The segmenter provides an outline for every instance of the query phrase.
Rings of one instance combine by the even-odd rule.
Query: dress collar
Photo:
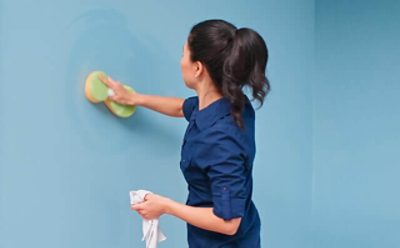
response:
[[[212,125],[219,119],[230,114],[231,112],[231,105],[228,100],[229,99],[224,98],[220,98],[201,110],[199,110],[199,106],[198,104],[191,116],[190,120],[194,120],[196,123],[199,129],[202,130],[205,128],[209,127]]]

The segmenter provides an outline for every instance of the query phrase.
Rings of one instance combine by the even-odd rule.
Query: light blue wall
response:
[[[397,154],[400,143],[399,73],[400,57],[400,4],[396,1],[315,1],[283,1],[234,2],[224,1],[147,2],[75,1],[56,3],[50,1],[2,1],[0,5],[0,248],[44,247],[144,247],[140,240],[140,218],[129,210],[128,190],[146,188],[183,202],[186,195],[186,187],[178,166],[180,145],[186,122],[182,120],[167,118],[142,108],[129,120],[121,120],[112,116],[104,106],[90,104],[83,96],[83,80],[91,70],[101,69],[145,93],[186,96],[193,94],[184,88],[179,71],[179,60],[183,43],[191,26],[199,21],[209,18],[224,18],[240,26],[253,27],[265,37],[271,52],[269,68],[272,90],[264,107],[257,112],[257,138],[258,152],[254,171],[255,183],[254,199],[259,208],[263,223],[262,234],[264,247],[300,248],[395,247],[400,244],[400,205],[397,176],[400,172]],[[169,239],[159,247],[186,247],[185,223],[165,215],[161,224]]]
[[[351,1],[341,0],[337,1],[319,0],[316,9],[316,65],[317,79],[314,86],[313,138],[313,153],[314,171],[313,198],[314,227],[313,238],[315,248],[363,248],[400,247],[400,211],[399,184],[400,166],[399,158],[400,144],[400,1],[365,1],[359,0]]]
[[[271,50],[269,69],[272,91],[264,107],[257,112],[257,138],[258,152],[254,171],[255,183],[254,199],[259,208],[263,224],[262,235],[263,247],[310,247],[311,193],[311,120],[311,75],[313,62],[314,22],[314,4],[313,0],[256,1],[119,1],[96,1],[2,0],[0,7],[0,248],[38,247],[99,247],[142,247],[140,218],[129,209],[128,190],[145,188],[183,202],[186,196],[186,186],[178,166],[180,145],[186,123],[182,120],[168,118],[140,108],[133,118],[126,120],[114,118],[103,105],[95,106],[86,100],[83,93],[83,84],[86,74],[95,69],[102,69],[141,92],[164,95],[189,96],[193,93],[184,88],[180,74],[179,63],[182,47],[191,26],[199,21],[210,18],[226,19],[240,26],[249,26],[259,31],[265,38]],[[186,247],[185,223],[165,215],[161,221],[168,239],[159,247]]]

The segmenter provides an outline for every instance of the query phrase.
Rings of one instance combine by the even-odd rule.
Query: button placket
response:
[[[188,127],[184,136],[184,138],[183,142],[182,147],[184,147],[187,141],[187,137],[192,129],[194,125],[194,120],[190,120]]]

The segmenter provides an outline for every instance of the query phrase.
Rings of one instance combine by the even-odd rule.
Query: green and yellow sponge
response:
[[[136,110],[136,106],[127,105],[123,105],[115,102],[109,99],[109,96],[113,94],[113,90],[111,89],[101,81],[99,77],[107,78],[107,76],[104,72],[100,71],[94,71],[89,74],[86,79],[85,84],[85,94],[89,101],[93,103],[97,103],[104,102],[105,104],[112,113],[119,117],[124,118],[130,117]],[[134,89],[126,85],[122,85],[128,90],[134,92]]]

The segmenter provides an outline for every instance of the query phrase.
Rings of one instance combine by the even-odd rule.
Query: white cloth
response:
[[[146,240],[146,248],[155,248],[157,247],[157,243],[165,240],[166,238],[164,234],[161,231],[159,227],[159,219],[157,219],[147,220],[143,219],[142,226],[143,235],[142,240]],[[130,203],[133,204],[142,203],[144,200],[146,195],[148,194],[152,194],[152,192],[144,190],[138,190],[136,191],[130,191]]]
[[[115,95],[115,94],[114,90],[113,90],[109,88],[107,92],[108,96],[110,97]]]

